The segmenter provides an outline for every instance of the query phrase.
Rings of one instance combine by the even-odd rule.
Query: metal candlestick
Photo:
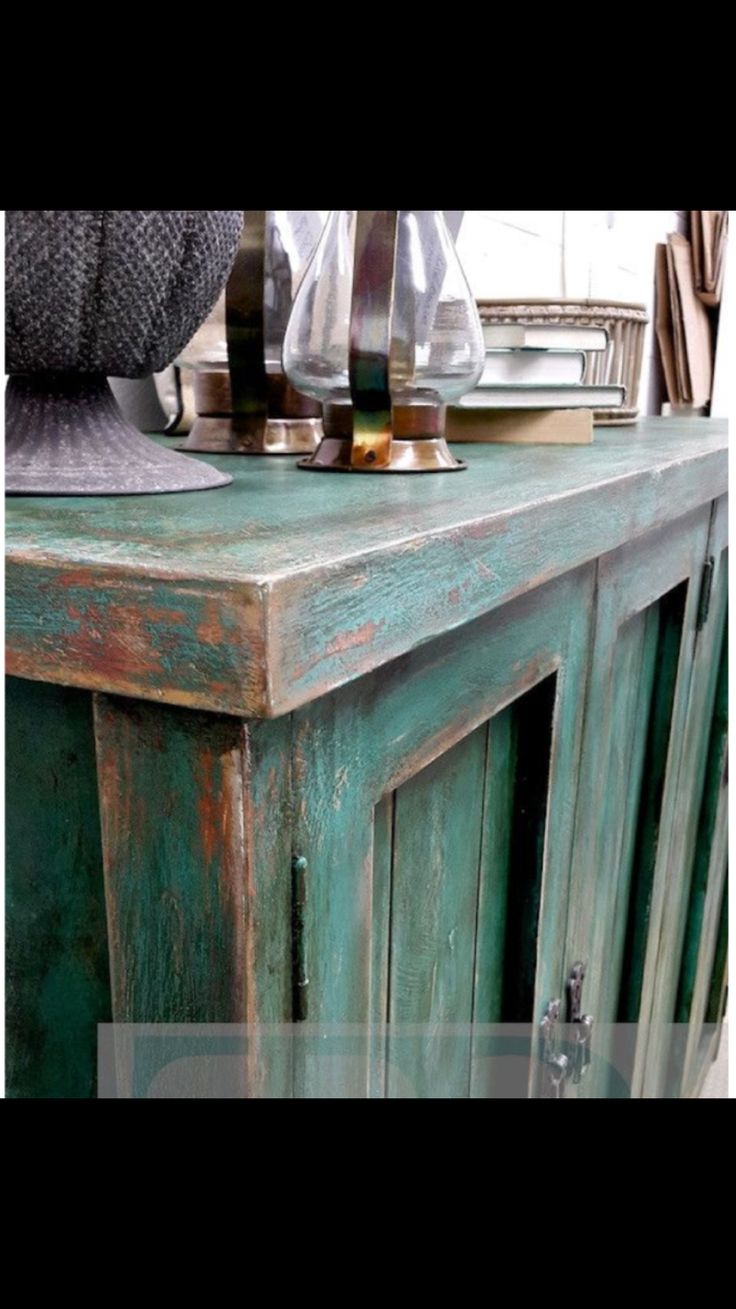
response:
[[[320,404],[298,393],[285,378],[281,365],[281,344],[295,292],[294,251],[284,247],[275,211],[245,211],[239,250],[226,289],[226,322],[227,362],[201,364],[195,371],[194,390],[197,419],[188,438],[178,446],[179,450],[240,454],[302,454],[314,451],[322,435]]]

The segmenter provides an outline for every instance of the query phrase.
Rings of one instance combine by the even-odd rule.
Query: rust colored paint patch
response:
[[[209,683],[209,689],[212,695],[218,696],[226,698],[233,695],[233,684],[214,680]]]
[[[481,561],[477,561],[476,566],[476,571],[479,576],[492,580],[498,580],[497,574],[487,565]]]
[[[464,527],[461,535],[458,535],[458,539],[483,540],[503,532],[504,528],[492,521],[488,523],[481,522],[468,524]]]
[[[253,932],[248,930],[248,914],[253,912],[256,897],[252,887],[254,858],[252,825],[248,819],[249,797],[246,793],[249,776],[247,757],[247,737],[243,728],[234,726],[234,734],[228,748],[220,756],[210,757],[208,767],[216,766],[218,782],[215,792],[214,823],[211,808],[207,808],[202,817],[207,826],[207,842],[215,838],[218,901],[223,919],[230,924],[233,954],[231,967],[236,982],[231,1003],[235,1021],[250,1021],[247,1009],[249,989],[248,980],[255,969]],[[214,970],[221,966],[216,954],[211,962]],[[208,844],[204,844],[207,858]]]
[[[329,655],[341,653],[352,648],[370,643],[382,625],[370,620],[355,630],[336,636],[326,647],[325,653]]]
[[[555,656],[554,651],[540,651],[533,659],[526,661],[519,661],[512,664],[513,671],[520,674],[519,680],[517,684],[517,696],[523,694],[546,678],[556,672],[559,666],[559,659]]]
[[[218,646],[225,643],[228,639],[228,633],[221,620],[220,603],[212,599],[207,599],[204,608],[205,612],[203,617],[196,627],[196,635],[199,642],[209,645]]]
[[[270,707],[262,688],[256,683],[254,688],[255,702],[246,710],[243,702],[251,692],[251,684],[246,682],[213,683],[204,688],[189,690],[180,685],[170,685],[165,675],[144,681],[137,676],[137,670],[126,677],[118,675],[116,685],[118,694],[185,708],[204,710],[231,715],[268,716]],[[6,674],[32,680],[49,681],[102,693],[109,693],[111,668],[101,659],[95,668],[67,663],[58,652],[45,652],[42,668],[38,668],[41,642],[35,642],[22,649],[19,643],[6,648]]]
[[[199,821],[199,834],[206,863],[209,867],[213,861],[221,839],[223,822],[221,789],[215,787],[214,760],[209,752],[200,757],[198,771],[197,809]]]
[[[310,478],[297,484],[283,465],[264,466],[250,514],[243,507],[252,490],[253,466],[232,468],[239,488],[214,499],[180,501],[165,497],[134,498],[114,505],[21,502],[9,504],[7,596],[8,668],[17,675],[256,718],[276,718],[488,611],[669,521],[682,518],[726,490],[726,424],[709,420],[652,419],[630,433],[600,432],[595,446],[570,453],[483,446],[473,450],[472,475],[460,485],[391,482],[375,504],[360,480],[331,484],[315,502]],[[148,614],[148,642],[144,630],[126,632],[126,605]],[[100,609],[106,613],[105,633],[98,619]]]
[[[140,675],[142,668],[147,673],[162,673],[162,652],[152,647],[148,614],[133,607],[109,605],[106,609],[96,605],[89,605],[81,612],[75,608],[69,611],[70,618],[78,624],[77,630],[69,632],[66,639],[66,654],[72,661],[84,664],[92,671],[109,676]],[[153,620],[154,624],[161,621],[161,610]]]
[[[79,588],[94,588],[99,586],[99,575],[95,569],[87,567],[74,567],[60,570],[51,583],[42,583],[38,589],[43,590],[47,589],[51,586],[62,589]]]
[[[163,1021],[162,1014],[169,1011],[172,1021],[242,1021],[244,1016],[245,884],[245,739],[242,726],[235,718],[197,714],[100,695],[95,700],[103,838],[116,1018],[120,1021]]]
[[[279,804],[283,785],[281,775],[274,766],[268,770],[264,790],[264,797],[256,808],[256,815],[259,821],[265,823],[270,812]]]
[[[379,624],[370,619],[359,627],[348,632],[338,634],[326,645],[324,653],[297,667],[294,671],[294,679],[299,680],[304,679],[312,669],[322,663],[324,659],[336,655],[342,654],[353,649],[369,645],[383,625],[383,620]]]

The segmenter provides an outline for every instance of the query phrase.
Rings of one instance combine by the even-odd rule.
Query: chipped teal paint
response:
[[[638,1024],[631,1063],[616,1069],[640,1095],[646,1055],[654,982],[652,962],[656,957],[667,891],[671,838],[678,807],[688,803],[678,795],[677,784],[693,666],[700,577],[707,547],[711,509],[708,505],[603,557],[598,564],[596,616],[586,705],[566,950],[570,968],[577,958],[590,961],[585,980],[585,1010],[593,1015],[603,1036],[595,1038],[600,1057],[573,1093],[590,1098],[606,1095],[609,1047],[600,1043],[610,1038],[613,1022]],[[640,787],[631,788],[632,773],[641,768]]]
[[[291,901],[289,880],[290,842],[288,815],[290,724],[288,718],[272,723],[247,724],[238,718],[195,712],[100,694],[94,698],[114,1020],[123,1023],[286,1023],[291,1017],[290,945]],[[276,1042],[267,1060],[258,1061],[255,1041],[248,1043],[254,1055],[242,1071],[242,1094],[282,1094],[290,1085],[289,1051]]]
[[[528,1021],[563,984],[563,949],[573,814],[593,593],[592,566],[570,574],[394,662],[351,686],[341,688],[294,714],[295,847],[310,867],[302,922],[309,962],[309,985],[304,1018],[311,1025],[427,1022],[433,1032],[447,1023],[470,1023],[478,995],[486,1023],[497,1015],[501,997],[475,975],[476,952],[487,960],[494,948],[493,915],[501,899],[489,860],[495,844],[505,841],[497,813],[488,811],[485,784],[508,795],[510,758],[494,729],[495,717],[552,674],[558,673],[550,778],[549,828],[536,942],[536,969],[522,1021]],[[300,1097],[380,1094],[467,1095],[473,1082],[471,1043],[467,1037],[423,1066],[421,1036],[409,1047],[410,1068],[388,1044],[391,1066],[383,1077],[374,1044],[357,1042],[348,1061],[324,1059],[318,1036],[295,1051],[295,1094]],[[459,792],[448,750],[467,781]]]
[[[423,1032],[411,1041],[392,1042],[389,1028],[387,1093],[390,1098],[419,1097],[463,1098],[468,1095],[470,1082],[474,965],[479,870],[483,821],[483,798],[488,730],[484,725],[468,735],[396,790],[393,840],[391,946],[389,987],[390,1011],[383,1016],[392,1025],[419,1024]],[[455,1036],[441,1035],[442,1024],[464,1024],[466,1029]]]
[[[6,1089],[11,1098],[85,1098],[95,1095],[97,1068],[97,1023],[110,1022],[111,1012],[101,848],[97,804],[91,696],[84,692],[12,678],[6,678]]]
[[[618,994],[646,733],[642,726],[652,695],[653,608],[671,587],[701,575],[711,503],[726,487],[726,425],[708,420],[651,420],[631,429],[599,431],[592,448],[473,448],[464,479],[308,479],[284,461],[225,461],[235,484],[217,493],[113,500],[17,500],[8,506],[8,665],[30,688],[17,700],[14,740],[41,742],[14,795],[9,862],[16,903],[11,917],[16,1081],[29,1094],[91,1094],[92,1018],[109,1004],[99,968],[107,947],[100,895],[97,805],[101,808],[115,1018],[374,1023],[418,1016],[436,1022],[503,1016],[507,980],[524,971],[523,1012],[535,1023],[579,957],[588,959],[585,1009],[613,1014]],[[689,839],[687,778],[696,778],[708,675],[710,618],[693,654],[697,592],[689,587],[663,790],[642,994],[649,1010],[667,985],[657,958],[680,911],[679,834]],[[242,1081],[247,1095],[395,1094],[382,1036],[357,1036],[341,1069],[305,1045],[254,1048]],[[516,715],[531,690],[555,675],[555,697],[545,842],[539,822],[532,863],[543,850],[542,888],[513,910],[516,933],[506,929],[523,854],[513,840],[518,761],[537,738],[535,725]],[[52,725],[75,704],[75,731],[86,738],[85,771],[74,782],[85,882],[97,888],[94,906],[70,896],[70,859],[45,811],[54,775],[54,730],[40,732],[35,696]],[[467,1043],[434,1062],[418,1057],[409,1079],[421,1093],[488,1094],[484,1049]],[[49,959],[35,955],[34,915],[37,907],[62,919]],[[93,789],[89,692],[42,686],[47,681],[95,690],[98,794]],[[421,935],[430,997],[411,981]],[[64,1017],[64,1047],[49,1054],[50,1017]],[[294,923],[302,933],[296,960],[306,984],[294,1006]],[[296,916],[291,860],[306,859]],[[96,965],[80,990],[75,980],[90,949]],[[434,889],[414,919],[422,875]],[[40,889],[29,874],[42,866],[52,872]],[[462,755],[464,786],[451,771]]]
[[[193,578],[172,588],[170,581],[150,577],[133,577],[113,566],[101,579],[85,565],[59,568],[45,563],[15,563],[11,552],[8,570],[14,578],[7,595],[8,665],[27,677],[42,671],[96,689],[112,689],[127,694],[167,699],[170,687],[176,687],[176,702],[197,705],[203,680],[208,683],[208,709],[227,709],[234,698],[245,703],[258,693],[263,651],[258,596],[244,600],[223,582],[215,600],[210,584]]]
[[[675,1013],[678,978],[686,929],[688,899],[702,795],[706,775],[709,733],[715,701],[721,639],[725,624],[728,580],[727,563],[727,501],[724,496],[713,507],[705,558],[714,560],[709,615],[703,630],[697,629],[685,720],[682,729],[677,773],[674,784],[678,794],[663,824],[667,836],[666,869],[663,876],[662,909],[659,939],[646,962],[652,977],[651,1030],[641,1088],[643,1096],[659,1098],[677,1091],[671,1079],[668,1083],[668,1044]],[[708,880],[723,875],[723,861],[713,850],[712,857],[715,861]],[[699,603],[703,572],[701,561],[692,593]],[[715,824],[718,836],[714,846],[727,836],[726,817]],[[689,1044],[697,1023],[693,1016],[690,1026]],[[720,799],[725,810],[728,792],[724,789]]]
[[[8,504],[7,636],[9,671],[52,681],[63,677],[77,685],[243,715],[278,716],[491,609],[524,592],[722,494],[726,480],[726,424],[718,420],[652,419],[630,428],[599,430],[591,447],[473,446],[464,478],[320,479],[317,487],[288,461],[214,459],[235,476],[232,486],[192,496],[132,497],[101,501],[19,499]],[[86,618],[82,635],[63,590],[80,582],[72,609]],[[120,630],[126,619],[135,623],[126,641]]]
[[[675,1015],[675,1022],[687,1023],[690,1017],[708,884],[709,865],[727,751],[728,675],[727,642],[723,639],[715,703],[708,748],[708,758],[693,866],[685,936]]]

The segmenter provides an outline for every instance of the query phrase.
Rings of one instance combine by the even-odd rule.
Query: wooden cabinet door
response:
[[[687,899],[682,876],[681,821],[692,800],[683,790],[681,767],[693,673],[704,562],[707,556],[711,510],[709,505],[599,559],[596,612],[585,721],[570,892],[566,955],[568,977],[578,962],[585,966],[581,1009],[594,1020],[588,1065],[573,1079],[568,1093],[591,1096],[642,1095],[649,1043],[660,1014],[654,998],[664,992],[674,962],[660,953],[663,925],[684,911]]]
[[[708,998],[713,989],[720,991],[725,964],[722,928],[720,953],[717,948],[725,891],[727,855],[727,586],[727,497],[715,503],[707,549],[706,567],[710,575],[701,600],[682,749],[667,886],[657,953],[652,952],[652,1005],[643,1094],[656,1097],[693,1094],[712,1046],[717,1020],[707,1016]]]
[[[342,688],[294,714],[295,856],[295,1005],[306,1039],[295,1042],[295,1095],[458,1097],[527,1093],[534,1082],[533,1061],[521,1042],[518,1058],[487,1060],[473,1033],[486,1023],[531,1024],[562,983],[568,882],[592,604],[593,566],[572,572]]]
[[[690,880],[690,889],[672,1036],[670,1061],[667,1067],[667,1092],[674,1095],[695,1096],[717,1048],[722,1017],[726,970],[728,897],[727,892],[727,649],[724,629],[716,702],[711,728],[706,773]]]

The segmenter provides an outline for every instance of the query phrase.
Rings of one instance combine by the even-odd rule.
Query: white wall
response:
[[[641,413],[659,413],[663,397],[653,329],[655,246],[671,231],[685,231],[685,212],[678,211],[466,211],[456,246],[476,298],[553,298],[607,298],[646,304],[650,320],[646,334],[639,402]]]

